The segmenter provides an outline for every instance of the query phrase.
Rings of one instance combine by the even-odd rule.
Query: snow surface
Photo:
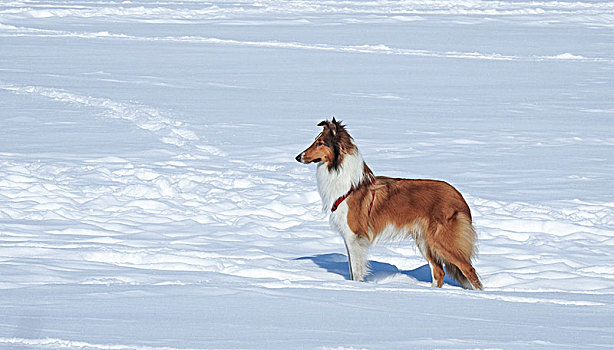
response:
[[[614,328],[614,1],[595,1],[305,1],[83,1],[1,1],[0,5],[0,349],[612,349]],[[370,256],[373,271],[365,284],[349,281],[343,240],[330,230],[316,190],[314,167],[299,164],[292,159],[320,132],[314,124],[333,115],[346,122],[370,168],[380,175],[444,179],[460,189],[472,208],[481,251],[474,264],[485,286],[484,292],[466,291],[447,278],[443,289],[431,289],[429,267],[411,242],[375,247]]]

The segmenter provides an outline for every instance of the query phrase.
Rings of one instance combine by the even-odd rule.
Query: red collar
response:
[[[338,208],[339,205],[357,189],[358,188],[352,187],[347,193],[337,199],[333,204],[332,209],[331,207],[331,212],[335,212]],[[370,205],[369,212],[370,212],[374,197],[374,190],[372,190],[373,197],[371,203],[371,207]],[[374,178],[371,182],[372,185],[376,183]]]
[[[332,209],[331,207],[331,212],[335,212],[338,208],[338,207],[349,195],[355,191],[354,187],[352,187],[347,193],[337,199],[333,204]]]

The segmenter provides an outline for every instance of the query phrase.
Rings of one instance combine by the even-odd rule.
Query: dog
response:
[[[302,164],[317,163],[316,177],[318,190],[322,199],[324,210],[331,212],[329,220],[331,228],[340,234],[345,241],[351,280],[363,281],[368,272],[367,250],[374,242],[400,240],[412,237],[430,266],[433,287],[442,287],[446,270],[464,289],[484,289],[472,264],[477,238],[472,223],[470,208],[459,191],[446,182],[435,180],[401,179],[374,175],[363,159],[345,125],[333,118],[319,123],[323,130],[311,145],[294,159]]]

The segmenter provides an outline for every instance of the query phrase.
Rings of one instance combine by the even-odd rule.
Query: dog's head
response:
[[[351,137],[347,132],[344,125],[333,117],[332,121],[324,120],[317,125],[323,127],[323,131],[317,136],[312,144],[295,158],[297,161],[305,164],[314,163],[327,163],[329,168],[336,168],[341,161],[344,154],[351,152],[355,147]]]

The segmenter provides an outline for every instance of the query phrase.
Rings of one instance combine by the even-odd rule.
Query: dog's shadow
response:
[[[417,280],[421,282],[426,282],[431,283],[431,274],[430,267],[426,264],[412,270],[401,270],[391,264],[375,261],[369,261],[370,267],[370,273],[364,278],[368,281],[378,281],[397,274],[401,274]],[[350,279],[348,264],[348,260],[345,255],[336,253],[323,254],[307,257],[302,257],[294,260],[309,260],[329,272],[337,274],[348,280]],[[460,284],[447,274],[444,278],[444,283],[454,286],[460,287]]]

